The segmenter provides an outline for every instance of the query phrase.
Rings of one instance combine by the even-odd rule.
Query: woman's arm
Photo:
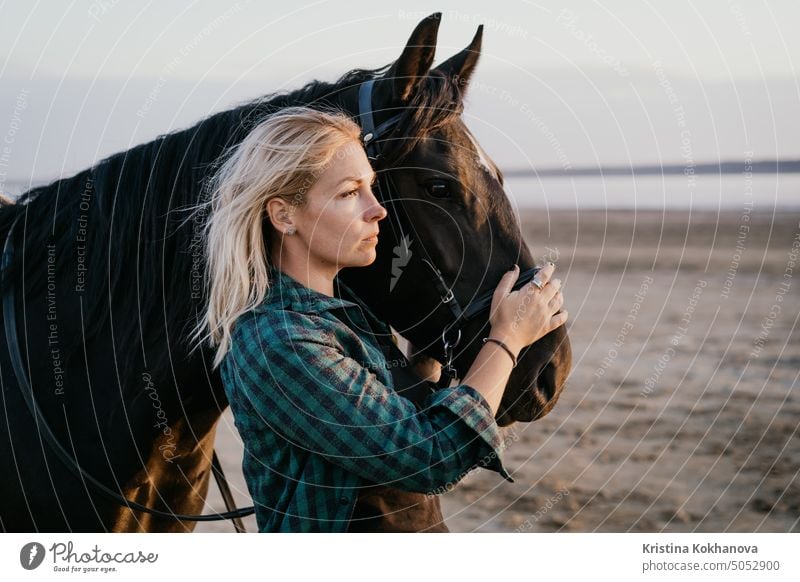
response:
[[[369,481],[417,492],[431,492],[456,483],[477,466],[493,469],[512,481],[502,464],[499,453],[506,446],[490,406],[477,390],[465,384],[437,391],[426,399],[423,411],[418,413],[413,403],[379,381],[374,373],[343,353],[334,333],[335,324],[319,316],[277,310],[242,316],[235,329],[231,352],[223,365],[227,366],[226,375],[234,380],[235,388],[268,426],[298,446],[320,455]]]
[[[486,400],[492,410],[492,414],[496,415],[513,367],[513,362],[509,356],[502,347],[492,342],[487,342],[483,346],[463,379],[463,383],[473,386]]]
[[[484,345],[476,357],[462,383],[467,384],[478,390],[486,400],[495,415],[499,406],[513,367],[512,361],[500,346],[495,343],[489,342]],[[423,353],[415,351],[413,344],[409,344],[411,356],[409,360],[415,373],[422,379],[438,383],[441,373],[441,363]]]

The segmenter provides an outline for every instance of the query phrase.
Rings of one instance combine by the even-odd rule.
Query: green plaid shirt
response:
[[[394,389],[390,365],[409,365],[398,347],[388,361],[375,334],[391,337],[391,330],[337,278],[338,296],[331,297],[306,287],[282,271],[270,267],[270,290],[262,304],[241,316],[234,326],[231,348],[221,365],[222,380],[244,448],[243,471],[255,508],[259,532],[346,532],[361,485],[382,484],[409,491],[437,494],[447,491],[476,467],[490,468],[512,482],[500,459],[505,443],[486,400],[475,388],[465,384],[434,391],[427,396],[421,410]]]

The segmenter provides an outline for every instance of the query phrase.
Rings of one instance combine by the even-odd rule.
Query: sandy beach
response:
[[[526,211],[521,218],[526,238],[537,259],[555,259],[564,288],[574,358],[571,376],[557,407],[541,421],[504,428],[513,441],[503,460],[516,482],[512,485],[493,472],[477,469],[441,498],[447,523],[452,532],[667,532],[671,531],[778,532],[800,531],[800,398],[797,393],[800,370],[800,279],[800,210],[758,213],[745,208],[740,212]],[[241,445],[228,410],[218,428],[217,447],[240,504],[250,502],[240,471]],[[232,531],[230,524],[199,524],[195,531]],[[213,483],[208,501],[213,509],[224,509]],[[255,519],[245,520],[249,531],[256,531]]]

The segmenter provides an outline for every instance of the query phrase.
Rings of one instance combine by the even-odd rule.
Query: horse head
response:
[[[398,59],[372,80],[368,101],[373,115],[370,126],[391,128],[364,139],[377,139],[381,148],[371,159],[380,179],[380,197],[390,214],[379,241],[377,261],[366,268],[342,270],[341,276],[380,315],[427,356],[444,362],[446,338],[443,329],[460,330],[452,362],[458,376],[463,378],[483,344],[480,339],[489,333],[488,308],[467,321],[456,322],[453,304],[465,308],[478,297],[494,289],[505,272],[517,262],[521,273],[535,266],[531,252],[524,241],[516,214],[504,190],[502,173],[462,121],[464,98],[481,52],[482,26],[467,47],[432,69],[440,17],[437,13],[419,22]],[[571,366],[571,348],[564,325],[524,349],[507,385],[496,419],[501,426],[540,419],[555,406]],[[359,82],[340,94],[340,103],[364,123],[365,92]],[[442,287],[453,293],[451,301],[443,300]]]

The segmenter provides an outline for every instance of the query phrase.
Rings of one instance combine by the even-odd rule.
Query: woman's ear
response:
[[[273,197],[267,201],[266,208],[266,213],[274,229],[279,233],[283,233],[288,227],[293,226],[289,206],[286,201],[278,197]]]

